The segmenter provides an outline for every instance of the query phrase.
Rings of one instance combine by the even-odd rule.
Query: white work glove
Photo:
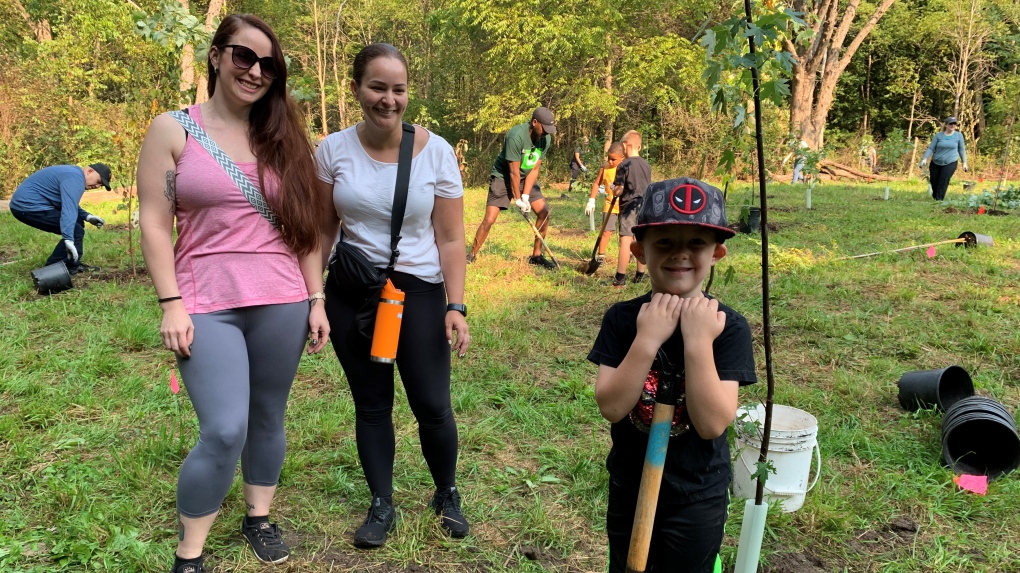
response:
[[[605,184],[600,184],[598,188],[598,193],[601,194],[606,194]]]
[[[584,211],[586,216],[592,216],[594,212],[595,206],[595,198],[589,198]]]
[[[515,203],[520,209],[522,213],[527,213],[531,211],[531,208],[528,194],[522,194],[520,199],[516,200]]]
[[[927,160],[922,159],[922,160],[919,165],[919,167],[923,169],[925,166],[927,162]]]
[[[93,225],[97,228],[102,228],[105,224],[105,220],[93,214],[90,214],[85,217],[85,221]]]
[[[63,242],[68,255],[72,262],[77,262],[79,258],[79,253],[78,253],[73,241],[65,239]]]
[[[583,165],[580,167],[582,172],[586,174],[588,173],[588,170],[586,166]]]
[[[963,166],[964,173],[965,172],[969,172],[969,169],[967,164],[965,163]]]

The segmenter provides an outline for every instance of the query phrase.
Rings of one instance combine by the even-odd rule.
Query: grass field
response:
[[[970,371],[979,394],[997,398],[1014,412],[1020,407],[1020,257],[1016,217],[945,212],[916,182],[894,184],[889,201],[882,201],[884,185],[821,185],[813,191],[813,210],[804,209],[804,187],[770,187],[773,333],[777,402],[808,410],[818,418],[823,473],[801,510],[792,514],[770,512],[763,555],[764,569],[776,572],[1020,572],[1020,485],[1015,474],[993,482],[984,497],[959,491],[941,462],[940,413],[905,413],[896,402],[896,381],[904,371],[958,364]],[[601,572],[605,570],[604,514],[608,479],[603,464],[609,445],[608,423],[600,418],[592,394],[595,369],[585,358],[608,305],[641,294],[646,285],[610,289],[611,264],[591,278],[574,271],[589,256],[594,236],[582,211],[585,198],[576,193],[568,199],[551,199],[554,227],[548,239],[563,267],[551,273],[526,265],[531,233],[513,211],[500,216],[478,261],[468,268],[467,296],[473,344],[466,358],[454,362],[453,399],[462,441],[458,477],[473,535],[459,543],[445,539],[426,506],[433,488],[417,443],[417,428],[401,393],[395,411],[398,442],[395,497],[401,520],[388,545],[375,552],[358,551],[349,542],[369,502],[353,440],[353,408],[342,372],[331,351],[303,359],[287,416],[289,447],[274,513],[294,551],[289,563],[267,568],[253,559],[236,530],[244,510],[237,479],[207,545],[208,563],[217,572]],[[174,396],[167,385],[172,358],[158,342],[159,311],[138,255],[138,275],[131,274],[124,210],[114,215],[115,202],[89,207],[111,223],[101,231],[88,227],[85,260],[103,270],[75,281],[77,288],[48,298],[34,293],[28,272],[41,265],[56,239],[0,214],[0,570],[6,572],[167,571],[176,542],[174,495],[177,469],[197,435],[197,424],[185,393]],[[754,329],[760,383],[741,392],[742,403],[764,397],[760,245],[757,236],[740,235],[728,242],[730,253],[720,264],[712,293],[745,315]],[[841,257],[955,238],[966,230],[993,236],[995,247],[966,249],[944,244],[931,259],[922,250],[850,261]],[[722,558],[732,568],[743,503],[733,501]],[[485,190],[473,187],[465,200],[469,242],[483,210]],[[733,223],[748,189],[730,191],[729,214]],[[963,193],[956,181],[949,196]]]

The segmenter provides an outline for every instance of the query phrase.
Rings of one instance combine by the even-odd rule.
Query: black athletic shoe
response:
[[[437,490],[429,505],[441,519],[441,527],[448,532],[452,538],[462,538],[468,535],[469,525],[461,510],[461,497],[455,486],[441,491]]]
[[[353,542],[356,547],[363,548],[374,548],[382,546],[386,542],[388,535],[394,528],[396,519],[395,507],[381,497],[375,496],[372,501],[368,514],[363,523],[355,532]]]
[[[289,557],[289,548],[284,542],[277,524],[264,521],[249,524],[246,520],[242,520],[242,534],[248,542],[258,560],[264,563],[278,564],[286,561]]]
[[[643,282],[647,276],[645,272],[640,272],[636,273],[632,280],[632,284],[637,284]]]
[[[621,288],[626,287],[626,277],[622,278],[614,278],[611,283],[610,283],[612,287]]]
[[[206,573],[203,564],[204,557],[200,557],[197,561],[186,562],[179,565],[172,569],[170,573]]]
[[[555,269],[556,265],[551,261],[545,258],[544,255],[534,255],[529,258],[529,264],[533,265],[540,266],[547,269]]]

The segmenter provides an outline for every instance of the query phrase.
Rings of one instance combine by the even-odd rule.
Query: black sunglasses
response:
[[[257,63],[259,63],[261,74],[268,79],[272,80],[276,78],[276,74],[275,63],[272,57],[268,56],[259,58],[255,52],[249,48],[241,45],[222,45],[220,49],[232,48],[231,60],[235,67],[246,70],[251,68]]]

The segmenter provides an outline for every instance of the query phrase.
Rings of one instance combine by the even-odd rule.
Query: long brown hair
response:
[[[231,39],[242,27],[247,26],[261,31],[271,40],[276,76],[265,95],[253,104],[249,116],[248,139],[257,160],[260,185],[265,196],[264,173],[267,168],[279,179],[279,193],[273,198],[266,197],[281,223],[281,232],[286,245],[298,255],[304,255],[319,247],[320,223],[323,219],[324,200],[317,196],[318,181],[311,144],[305,132],[303,115],[288,91],[286,62],[278,40],[271,28],[257,16],[246,14],[232,14],[223,19],[212,39],[210,46],[220,48],[231,43]],[[208,94],[211,99],[215,91],[217,78],[211,59],[207,59],[209,83]]]

